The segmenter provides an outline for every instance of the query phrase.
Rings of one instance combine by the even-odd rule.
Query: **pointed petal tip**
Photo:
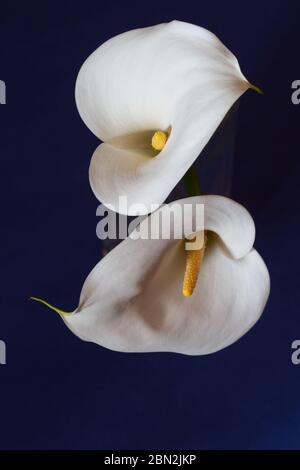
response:
[[[52,305],[46,301],[42,299],[32,296],[31,297],[30,295],[29,300],[33,300],[37,302],[41,303],[46,306],[52,310],[53,310],[60,315],[65,316],[72,315],[72,312],[66,312],[59,309]]]
[[[250,89],[251,89],[262,95],[264,95],[264,91],[262,89],[255,85],[249,82],[249,85]]]

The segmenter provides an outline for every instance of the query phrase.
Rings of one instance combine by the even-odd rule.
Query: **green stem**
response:
[[[200,185],[198,178],[197,172],[195,166],[192,165],[189,169],[184,176],[184,180],[187,192],[189,197],[198,196],[201,194],[201,190]]]

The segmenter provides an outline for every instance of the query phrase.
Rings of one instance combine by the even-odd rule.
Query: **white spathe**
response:
[[[192,296],[187,298],[182,295],[182,284],[184,275],[186,254],[182,240],[149,240],[127,238],[98,263],[86,279],[81,294],[79,306],[71,316],[61,316],[69,328],[79,337],[113,350],[128,352],[144,352],[167,351],[193,355],[209,354],[224,348],[237,340],[254,325],[262,313],[269,294],[270,284],[268,271],[261,257],[253,247],[255,228],[250,214],[239,204],[227,198],[219,196],[201,196],[179,200],[169,205],[205,204],[204,227],[208,234],[208,242],[197,284]],[[175,210],[171,236],[184,224]],[[164,205],[159,210],[163,215],[168,206]],[[147,223],[147,217],[136,230],[142,231],[141,226]],[[149,216],[154,220],[154,213]],[[195,228],[203,230],[203,226]]]
[[[118,212],[133,215],[141,215],[129,206],[139,203],[145,205],[144,214],[153,211],[152,204],[161,205],[203,149],[235,101],[251,86],[242,73],[236,58],[215,35],[201,27],[178,21],[126,32],[109,40],[99,47],[84,63],[77,78],[75,95],[78,109],[83,120],[91,131],[104,142],[94,151],[89,170],[90,183],[95,195],[102,203]],[[151,137],[156,130],[168,131],[169,137],[163,150],[156,157],[151,147]],[[119,196],[128,196],[127,207],[119,206]]]

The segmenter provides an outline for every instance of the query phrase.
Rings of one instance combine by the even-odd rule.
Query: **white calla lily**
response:
[[[237,59],[214,34],[203,28],[179,21],[126,32],[109,40],[99,47],[84,63],[79,73],[76,84],[76,102],[81,117],[91,131],[104,142],[95,151],[90,164],[90,184],[97,198],[104,204],[117,212],[138,215],[135,209],[129,208],[137,203],[145,205],[144,213],[150,213],[155,205],[160,206],[203,149],[235,101],[249,88],[259,89],[250,84],[241,72]],[[119,196],[126,195],[128,203],[125,208],[119,204]]]
[[[182,296],[182,286],[187,264],[187,254],[182,240],[170,239],[134,239],[130,237],[124,240],[96,265],[85,281],[81,294],[79,307],[70,315],[62,317],[68,327],[78,336],[84,340],[93,342],[113,350],[128,352],[143,352],[166,351],[194,355],[209,354],[228,346],[247,332],[255,323],[263,312],[269,293],[269,274],[263,260],[253,247],[255,228],[251,216],[241,205],[227,198],[219,196],[200,196],[180,200],[159,209],[163,217],[165,209],[174,205],[204,204],[204,228],[208,238],[197,283],[191,296]],[[174,210],[174,223],[171,235],[184,223]],[[154,219],[154,212],[136,228],[141,234],[143,225]],[[204,230],[202,225],[195,230]],[[64,313],[54,308],[59,314]]]

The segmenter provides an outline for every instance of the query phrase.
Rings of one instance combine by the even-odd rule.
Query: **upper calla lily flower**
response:
[[[259,89],[250,84],[241,72],[237,59],[214,34],[201,27],[178,21],[126,32],[109,40],[99,47],[84,63],[79,73],[76,84],[76,102],[81,117],[91,131],[104,142],[95,151],[90,164],[90,184],[97,198],[107,206],[118,212],[133,215],[140,215],[133,206],[138,203],[145,205],[144,214],[152,211],[154,206],[161,205],[203,149],[235,101],[249,88]],[[128,197],[126,208],[119,204],[119,195]]]
[[[220,196],[201,196],[179,200],[169,205],[165,205],[142,221],[136,229],[140,233],[146,223],[157,221],[156,213],[161,211],[162,219],[173,204],[178,206],[204,204],[204,225],[196,225],[194,234],[204,233],[204,245],[195,251],[186,251],[184,241],[176,239],[135,239],[135,231],[99,262],[86,279],[81,294],[79,306],[72,314],[65,316],[63,312],[52,307],[60,313],[66,324],[75,334],[84,340],[93,342],[113,350],[128,352],[142,352],[167,351],[193,355],[209,354],[224,348],[237,340],[253,326],[263,312],[269,293],[269,274],[263,260],[253,247],[255,228],[251,216],[240,204]],[[171,237],[185,223],[174,210],[174,223],[171,227]]]

